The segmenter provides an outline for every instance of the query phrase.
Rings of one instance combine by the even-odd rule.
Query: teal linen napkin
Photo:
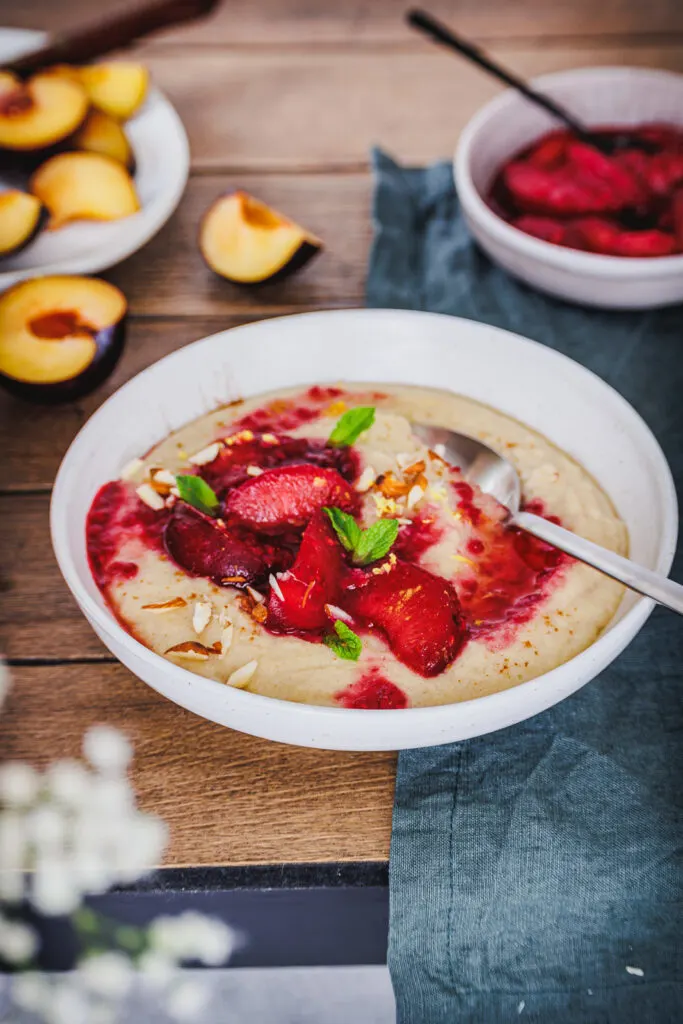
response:
[[[399,759],[391,846],[389,963],[396,995],[399,1024],[529,1024],[665,1024],[683,1019],[681,817],[683,620],[658,608],[636,640],[599,678],[562,703],[525,723],[467,742],[402,753]],[[648,421],[665,450],[678,484],[683,484],[683,308],[644,313],[615,313],[582,309],[541,296],[499,270],[473,245],[461,216],[448,163],[421,170],[401,168],[380,152],[375,152],[374,238],[367,289],[369,306],[422,309],[455,314],[516,331],[563,352],[595,371],[620,391]],[[674,571],[683,576],[681,552]]]

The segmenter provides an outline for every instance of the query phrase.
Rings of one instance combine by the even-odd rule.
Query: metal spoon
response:
[[[410,26],[423,33],[433,40],[459,53],[505,84],[514,88],[532,102],[566,125],[578,138],[608,155],[625,148],[637,148],[649,152],[654,149],[648,141],[625,129],[615,132],[604,133],[590,129],[563,106],[547,95],[534,88],[518,74],[501,65],[473,43],[454,32],[427,12],[420,9],[411,9],[406,14],[406,20]]]
[[[676,612],[683,615],[683,587],[671,580],[545,519],[540,516],[520,510],[521,486],[517,471],[510,462],[480,441],[447,429],[414,422],[411,427],[417,437],[448,462],[458,467],[466,481],[492,496],[509,511],[509,523],[583,562],[639,593],[650,598]]]

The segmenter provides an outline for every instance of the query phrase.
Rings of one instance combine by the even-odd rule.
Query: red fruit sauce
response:
[[[461,570],[453,583],[460,605],[457,615],[465,639],[481,639],[494,648],[510,642],[514,630],[531,619],[571,560],[529,536],[489,518],[470,485],[456,478],[452,484],[460,517],[473,529],[466,548],[472,569]],[[340,388],[313,388],[299,400],[274,402],[243,417],[233,428],[253,433],[225,449],[214,462],[198,470],[223,501],[238,488],[263,478],[246,475],[246,466],[257,465],[265,470],[306,463],[336,471],[350,484],[358,477],[359,459],[353,448],[331,449],[319,440],[281,436],[264,440],[262,434],[275,434],[316,418],[324,408],[345,394]],[[155,512],[138,498],[133,483],[114,481],[104,485],[96,495],[87,518],[86,533],[88,560],[96,583],[105,596],[112,584],[133,578],[139,570],[136,561],[146,549],[183,564],[180,553],[164,544],[167,526],[176,514],[170,509]],[[264,624],[274,635],[287,632],[318,643],[329,629],[321,619],[293,608],[281,609],[266,581],[269,573],[288,568],[299,556],[303,527],[270,536],[242,523],[239,528],[239,543],[262,556],[263,574],[251,581],[266,593],[271,619]],[[409,525],[402,527],[393,551],[399,562],[420,565],[428,551],[442,539],[444,531],[436,507],[426,506]],[[375,668],[335,697],[346,708],[406,708],[407,696]],[[314,557],[317,549],[298,565],[302,592],[309,601],[308,584],[324,577],[326,584],[323,602],[343,607],[350,569],[346,565],[341,576],[323,571]],[[224,523],[218,533],[237,529],[222,504]],[[526,508],[543,515],[541,502],[533,501]],[[367,400],[378,401],[383,395],[372,392]],[[281,589],[293,592],[295,602],[297,587]],[[239,551],[226,553],[238,560]],[[249,575],[242,566],[240,578]]]
[[[335,698],[343,707],[353,709],[405,709],[408,705],[408,700],[406,695],[400,688],[380,674],[378,668],[373,668],[350,686],[335,694]]]
[[[488,203],[499,216],[527,234],[561,246],[607,255],[626,257],[654,257],[683,252],[683,130],[672,125],[652,124],[628,129],[641,144],[623,147],[608,156],[579,140],[568,130],[551,131],[501,166],[488,195]],[[599,128],[602,135],[618,135],[622,130],[613,128]]]
[[[164,511],[158,512],[151,509],[138,498],[133,486],[122,481],[112,481],[102,486],[95,496],[86,520],[86,544],[89,563],[94,579],[101,591],[106,592],[113,582],[134,578],[138,570],[136,563],[122,560],[118,557],[123,543],[134,540],[139,544],[141,550],[145,548],[159,552],[163,552],[163,531],[170,514]]]

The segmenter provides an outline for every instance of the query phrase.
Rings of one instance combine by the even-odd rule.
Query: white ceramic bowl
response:
[[[524,282],[563,299],[597,307],[633,309],[656,307],[683,301],[683,255],[649,258],[626,258],[587,253],[554,245],[526,234],[506,223],[490,209],[483,199],[498,169],[506,160],[546,132],[557,127],[557,121],[510,89],[482,108],[465,127],[456,150],[454,164],[455,182],[467,224],[480,245],[495,262]],[[683,127],[683,75],[658,70],[624,67],[582,68],[538,77],[533,83],[573,112],[588,125],[635,125],[650,121],[664,121]]]
[[[56,232],[44,231],[26,248],[0,261],[0,292],[25,278],[50,274],[94,274],[115,265],[145,245],[161,228],[177,207],[187,182],[190,162],[189,145],[185,131],[176,111],[160,90],[152,87],[141,109],[125,126],[136,160],[135,185],[142,208],[132,216],[111,222],[82,221],[70,223]],[[47,34],[28,30],[0,28],[0,60],[35,49],[45,41]],[[14,185],[11,177],[4,182],[0,170],[0,187]]]
[[[627,402],[591,372],[552,350],[518,336],[488,326],[448,316],[411,311],[353,310],[313,313],[268,320],[225,331],[180,349],[135,377],[107,400],[83,427],[64,458],[55,483],[51,507],[52,542],[62,574],[85,615],[108,649],[139,677],[168,698],[210,720],[269,739],[322,748],[366,750],[411,748],[474,737],[528,718],[573,693],[608,665],[643,626],[653,603],[629,593],[610,627],[592,646],[567,663],[534,680],[494,695],[446,706],[401,710],[349,710],[287,702],[237,690],[194,674],[148,650],[122,629],[106,606],[88,570],[83,522],[95,492],[105,481],[117,477],[122,466],[173,430],[223,402],[277,388],[338,380],[406,383],[452,389],[494,406],[534,427],[580,461],[604,486],[629,527],[633,557],[649,567],[668,572],[678,529],[675,491],[665,458],[649,429]]]

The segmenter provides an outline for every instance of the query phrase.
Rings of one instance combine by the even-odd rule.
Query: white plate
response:
[[[159,90],[152,87],[142,108],[125,126],[136,160],[135,185],[142,209],[132,216],[113,222],[74,222],[55,232],[42,232],[26,249],[0,262],[0,292],[24,278],[47,274],[97,273],[118,263],[145,245],[160,229],[179,204],[189,173],[189,145],[183,125],[171,104]],[[0,61],[36,48],[46,39],[45,33],[0,27]],[[15,182],[4,181],[0,170],[0,187]]]
[[[84,523],[93,496],[103,483],[118,476],[122,466],[178,427],[224,402],[276,388],[342,380],[404,383],[450,389],[488,403],[535,428],[582,463],[606,489],[629,528],[633,558],[665,574],[671,565],[677,533],[677,504],[672,478],[663,453],[645,423],[625,400],[594,374],[557,352],[516,335],[485,325],[444,315],[392,310],[345,310],[277,318],[224,331],[179,350],[138,375],[107,400],[81,430],[66,455],[57,476],[51,504],[52,541],[59,566],[82,611],[110,651],[144,681],[171,700],[212,721],[266,738],[313,747],[364,750],[413,748],[469,738],[519,722],[555,704],[584,685],[614,659],[643,625],[654,604],[629,593],[607,631],[583,653],[545,675],[501,693],[457,704],[404,710],[351,710],[293,703],[240,691],[196,675],[155,654],[130,636],[109,611],[93,580],[87,564]]]

